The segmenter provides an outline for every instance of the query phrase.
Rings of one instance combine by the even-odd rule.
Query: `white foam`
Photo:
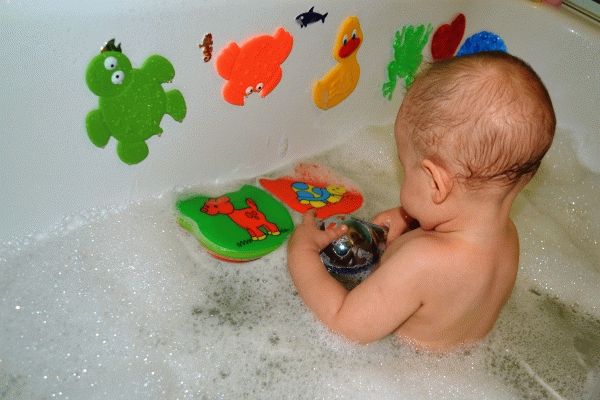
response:
[[[544,398],[595,399],[598,393],[599,328],[598,257],[598,212],[592,205],[600,178],[580,167],[573,158],[567,132],[559,131],[556,144],[536,181],[521,197],[513,212],[522,237],[523,258],[517,286],[489,341],[468,353],[441,357],[417,353],[389,339],[360,348],[328,333],[303,306],[287,274],[284,248],[248,264],[227,264],[209,257],[194,239],[176,224],[171,194],[112,212],[96,211],[66,220],[60,233],[28,238],[29,244],[5,243],[0,251],[0,399],[161,399],[246,398],[483,399]],[[367,201],[358,214],[366,218],[397,203],[400,177],[390,127],[372,128],[318,159],[359,184]]]

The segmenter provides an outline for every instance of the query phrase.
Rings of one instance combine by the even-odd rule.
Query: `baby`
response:
[[[395,134],[398,156],[404,171],[400,194],[401,206],[378,214],[373,222],[389,226],[387,245],[379,266],[366,280],[350,291],[328,274],[319,257],[320,250],[347,230],[345,226],[324,231],[317,228],[313,213],[307,213],[302,224],[297,227],[288,244],[289,271],[300,296],[317,317],[333,331],[361,344],[375,341],[392,333],[420,348],[443,351],[480,341],[490,332],[515,283],[519,259],[519,242],[516,228],[509,216],[514,199],[535,173],[552,142],[555,128],[555,116],[548,92],[535,72],[522,60],[504,53],[490,52],[461,57],[434,63],[418,76],[404,98],[396,119]]]

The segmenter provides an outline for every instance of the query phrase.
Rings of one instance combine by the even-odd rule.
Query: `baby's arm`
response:
[[[288,261],[290,273],[300,296],[311,311],[332,330],[352,340],[365,343],[379,339],[393,332],[421,306],[424,275],[421,263],[412,261],[424,258],[422,251],[418,257],[415,252],[410,250],[398,252],[388,261],[379,266],[377,270],[363,282],[350,292],[327,272],[319,257],[319,251],[331,241],[342,234],[346,228],[321,232],[317,227],[312,213],[306,213],[302,224],[297,227],[288,244]]]
[[[345,225],[322,231],[316,225],[313,209],[304,215],[303,223],[297,226],[288,244],[288,267],[293,281],[301,297],[309,308],[322,320],[331,318],[332,310],[338,310],[348,292],[342,284],[329,275],[319,256],[320,250],[327,246],[330,242],[339,237],[348,229]],[[322,301],[323,297],[327,299],[327,305]]]
[[[387,226],[389,229],[387,237],[387,243],[390,243],[399,236],[408,231],[417,227],[418,223],[415,219],[409,216],[404,209],[400,206],[381,212],[374,217],[373,222],[378,225]]]

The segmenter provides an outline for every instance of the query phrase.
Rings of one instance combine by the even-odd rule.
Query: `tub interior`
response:
[[[182,1],[180,9],[149,1],[143,14],[136,2],[71,7],[60,12],[40,3],[5,5],[4,18],[19,28],[27,18],[29,29],[9,33],[36,50],[8,46],[8,53],[38,72],[24,80],[17,65],[2,64],[12,77],[2,98],[8,147],[0,148],[4,206],[0,267],[0,399],[85,398],[143,399],[282,398],[596,399],[600,397],[600,231],[600,211],[594,206],[600,185],[598,100],[600,29],[563,9],[555,10],[530,1],[482,2],[451,1],[414,3],[383,1],[376,8],[366,2],[322,4],[333,22],[299,29],[292,19],[308,6],[293,1],[258,9],[241,2],[220,3],[208,1],[199,6]],[[396,205],[402,173],[394,149],[392,122],[403,92],[397,90],[391,103],[378,92],[390,46],[363,46],[363,78],[348,102],[326,112],[314,110],[306,83],[331,66],[329,45],[314,49],[302,34],[314,40],[332,37],[342,15],[359,14],[365,32],[385,43],[402,24],[444,23],[458,12],[466,13],[468,34],[487,28],[501,34],[512,53],[528,59],[546,82],[557,109],[558,125],[555,141],[538,174],[518,198],[511,212],[521,238],[520,271],[515,289],[490,336],[480,346],[444,356],[421,353],[390,338],[361,348],[329,333],[302,304],[288,276],[284,247],[250,264],[227,264],[208,255],[193,237],[177,224],[173,204],[181,194],[191,191],[219,194],[256,181],[259,176],[278,176],[289,172],[297,160],[316,162],[355,182],[367,200],[356,216],[369,219],[378,211]],[[100,22],[112,24],[110,32],[131,42],[130,56],[140,63],[148,54],[140,44],[154,40],[156,52],[167,55],[178,68],[173,84],[185,93],[191,115],[185,125],[165,120],[165,135],[150,144],[150,157],[135,168],[119,164],[112,145],[100,151],[86,141],[81,118],[96,104],[80,78],[90,56],[89,44],[107,40]],[[293,21],[283,24],[295,33],[296,47],[283,69],[290,76],[268,98],[251,98],[243,108],[235,109],[218,99],[222,82],[213,72],[163,37],[169,29],[182,43],[194,43],[208,25],[215,37],[242,38],[253,29],[272,32],[286,14]],[[46,80],[39,68],[54,52],[38,40],[49,28],[55,28],[52,38],[72,44],[64,64],[76,82]],[[51,63],[46,75],[57,76],[61,67]],[[172,29],[182,13],[191,20]],[[24,118],[39,109],[38,118]],[[26,100],[23,90],[36,95]],[[202,29],[190,27],[202,21]]]
[[[596,245],[570,242],[569,237],[593,237],[599,212],[589,205],[600,177],[574,162],[574,149],[567,130],[559,130],[556,142],[531,189],[521,195],[512,215],[521,233],[522,257],[517,285],[491,336],[477,348],[442,357],[419,353],[390,338],[361,348],[328,333],[301,303],[287,274],[285,249],[278,250],[261,259],[247,264],[228,264],[210,257],[193,238],[176,224],[172,205],[176,192],[121,208],[73,217],[71,224],[39,241],[4,248],[1,259],[4,270],[0,299],[2,303],[2,394],[6,399],[65,398],[259,398],[269,396],[288,398],[386,398],[501,399],[596,399],[600,374],[600,320],[594,308],[599,302],[597,261],[600,254]],[[402,176],[393,152],[392,126],[367,129],[340,147],[311,159],[353,179],[371,201],[357,214],[365,218],[397,201],[395,191]],[[576,204],[555,202],[540,188],[557,186],[580,197]],[[576,183],[568,175],[574,172],[588,177]],[[381,172],[368,176],[360,173],[367,168]]]

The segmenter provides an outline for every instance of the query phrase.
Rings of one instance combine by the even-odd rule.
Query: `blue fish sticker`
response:
[[[301,14],[296,17],[296,21],[299,23],[301,28],[306,27],[310,24],[317,22],[320,20],[324,23],[328,13],[326,13],[323,15],[314,11],[314,5],[309,11]]]

